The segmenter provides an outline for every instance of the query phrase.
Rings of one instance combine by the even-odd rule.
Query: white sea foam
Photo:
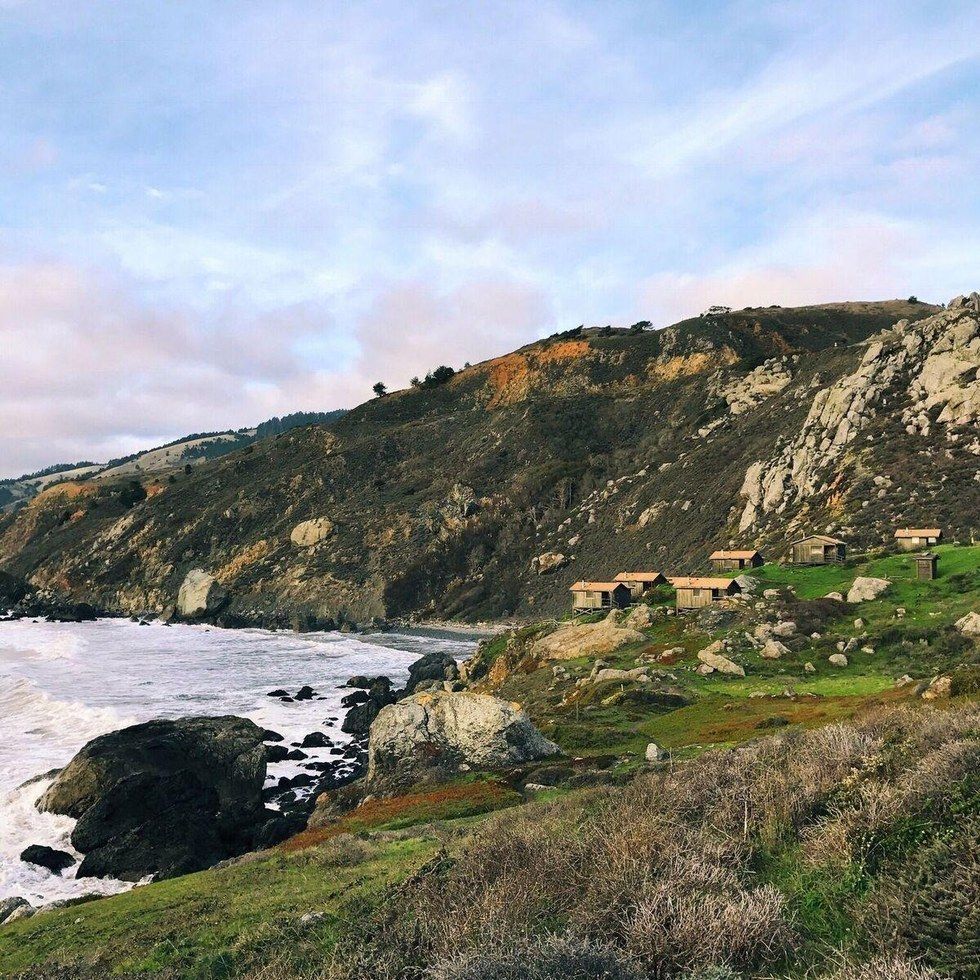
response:
[[[18,621],[0,621],[0,898],[18,894],[36,903],[93,892],[109,893],[129,886],[121,882],[74,878],[72,869],[59,876],[18,860],[27,844],[40,843],[70,851],[71,819],[38,812],[33,804],[51,780],[26,781],[67,763],[84,742],[102,733],[152,718],[208,714],[238,714],[283,734],[288,745],[314,730],[324,731],[339,745],[347,739],[339,732],[344,681],[353,674],[386,674],[401,683],[411,662],[428,649],[443,649],[465,657],[474,646],[469,641],[396,635],[357,637],[335,633],[297,634],[249,630],[231,631],[191,626],[141,626],[121,619],[79,624]],[[320,699],[290,703],[267,697],[269,691],[280,687],[293,692],[306,683],[316,688]],[[300,770],[295,762],[270,767],[270,781]],[[331,758],[327,750],[306,750],[312,761]]]

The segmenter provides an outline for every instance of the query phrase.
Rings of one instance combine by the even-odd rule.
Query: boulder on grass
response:
[[[370,792],[393,790],[421,782],[437,782],[452,778],[469,769],[493,769],[521,764],[559,754],[561,750],[540,733],[520,706],[485,694],[434,691],[421,693],[383,708],[370,727],[367,782]]]
[[[745,677],[745,672],[743,668],[728,658],[712,650],[713,644],[698,653],[698,658],[702,664],[717,672],[732,676]]]
[[[969,636],[980,637],[980,612],[975,611],[971,611],[956,621],[955,628],[965,635]]]
[[[7,898],[0,899],[0,924],[16,921],[18,919],[30,917],[36,911],[32,905],[25,899],[19,896],[15,896]]]
[[[888,580],[880,578],[858,576],[854,581],[847,595],[846,602],[855,603],[874,600],[884,593],[892,583]]]
[[[85,855],[77,876],[111,876],[134,882],[150,874],[165,878],[201,869],[249,848],[256,828],[266,818],[261,795],[266,772],[265,731],[247,719],[225,716],[152,721],[100,736],[85,745],[37,802],[39,809],[77,818],[71,839],[73,847]]]
[[[619,622],[619,613],[615,610],[598,623],[574,624],[565,625],[532,643],[531,653],[544,659],[563,660],[584,657],[601,657],[614,652],[629,644],[646,642],[647,638],[644,634]]]

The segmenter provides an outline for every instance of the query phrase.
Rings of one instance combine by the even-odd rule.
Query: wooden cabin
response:
[[[917,550],[921,548],[926,548],[937,545],[942,537],[942,531],[938,528],[906,528],[896,530],[895,535],[898,546],[904,550]]]
[[[816,534],[805,537],[791,544],[791,559],[793,564],[806,565],[815,565],[844,562],[846,555],[846,543],[838,539],[826,535]]]
[[[764,563],[763,555],[756,550],[717,550],[708,557],[714,571],[738,571],[751,567],[758,567]]]
[[[676,606],[677,610],[702,608],[741,592],[741,588],[733,578],[708,577],[673,577],[669,579],[676,592]]]
[[[938,555],[926,552],[912,557],[916,567],[917,580],[932,580],[937,578],[938,570]]]
[[[637,599],[650,589],[667,582],[667,578],[659,571],[634,571],[632,572],[621,572],[615,576],[615,581],[625,584],[630,590],[632,598]]]
[[[593,582],[579,581],[571,586],[573,611],[582,612],[625,608],[630,605],[631,595],[629,587],[624,582]]]

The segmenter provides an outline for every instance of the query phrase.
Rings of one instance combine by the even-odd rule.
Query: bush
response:
[[[832,974],[824,976],[821,980],[944,980],[941,976],[933,970],[904,957],[882,956],[863,964],[849,964],[842,967]]]
[[[440,386],[451,380],[455,375],[455,370],[448,366],[442,365],[427,373],[423,380],[411,379],[414,386],[417,381],[417,386],[423,388],[432,388]]]
[[[621,953],[606,945],[573,937],[549,935],[543,938],[528,937],[504,950],[488,948],[452,957],[436,966],[429,974],[434,980],[643,980],[644,976],[635,965]]]

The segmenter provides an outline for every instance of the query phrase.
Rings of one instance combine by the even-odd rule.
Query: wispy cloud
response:
[[[0,0],[5,55],[0,64],[0,400],[0,473],[70,454],[98,457],[110,446],[256,420],[263,414],[354,403],[379,379],[395,386],[442,361],[476,360],[565,325],[647,317],[663,323],[714,302],[753,305],[916,293],[933,299],[974,286],[980,138],[973,123],[980,100],[976,3],[839,5],[795,3],[583,3],[573,0],[464,4],[289,0],[279,5],[173,4]]]

